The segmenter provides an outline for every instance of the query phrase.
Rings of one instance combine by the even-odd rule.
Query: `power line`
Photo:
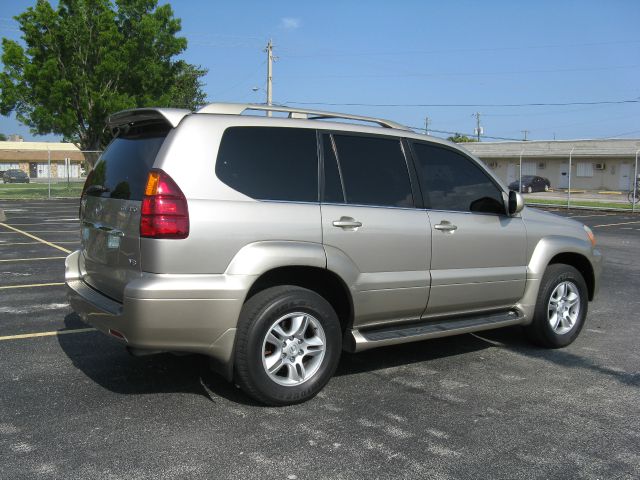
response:
[[[459,132],[439,130],[429,128],[429,134],[433,133],[431,132],[447,135],[460,135],[465,136],[471,138],[475,136],[475,134]],[[482,138],[494,139],[496,140],[519,141],[523,140],[519,138],[514,138],[494,136],[482,135]],[[422,132],[427,130],[423,127],[407,126],[413,130]]]
[[[640,65],[609,65],[611,66],[561,68],[507,71],[478,71],[454,72],[424,73],[404,73],[398,72],[394,73],[374,74],[331,74],[313,75],[313,79],[330,78],[432,78],[453,77],[464,76],[462,77],[483,76],[494,76],[532,74],[557,73],[600,71],[605,71],[631,69],[639,69]],[[288,78],[308,78],[310,75],[292,75]]]
[[[339,52],[335,53],[327,52],[319,52],[311,54],[285,54],[281,56],[301,58],[309,57],[313,58],[321,56],[326,57],[343,57],[366,56],[395,55],[401,55],[406,54],[410,55],[450,53],[475,52],[511,51],[535,49],[566,48],[626,44],[640,43],[640,40],[622,40],[618,41],[597,42],[568,44],[555,44],[526,46],[498,47],[453,49],[421,50],[389,51],[353,52]]]
[[[466,104],[407,104],[391,103],[387,104],[377,103],[342,103],[320,102],[306,102],[290,101],[284,102],[284,104],[307,105],[340,106],[353,106],[376,107],[416,107],[420,108],[429,107],[518,107],[541,106],[561,106],[584,105],[624,104],[631,104],[640,103],[640,99],[635,99],[608,101],[590,101],[568,102],[549,102],[523,103],[483,104],[474,103]]]

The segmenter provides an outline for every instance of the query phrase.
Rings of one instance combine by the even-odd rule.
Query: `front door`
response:
[[[483,310],[506,308],[514,305],[523,295],[526,277],[526,232],[521,218],[507,216],[503,192],[489,175],[477,162],[446,146],[422,142],[413,142],[418,175],[429,214],[432,231],[431,290],[424,317],[468,314]]]
[[[569,167],[568,163],[561,163],[560,166],[560,174],[558,183],[558,187],[561,188],[568,188],[569,186]]]
[[[352,288],[354,307],[354,326],[360,327],[390,320],[414,320],[419,318],[426,305],[428,294],[428,273],[431,252],[429,219],[426,210],[414,208],[418,190],[411,184],[404,150],[399,139],[391,137],[353,135],[338,133],[323,135],[322,143],[324,171],[322,211],[323,244],[326,252],[328,269],[338,273]]]
[[[631,165],[623,163],[619,165],[619,189],[627,191],[628,190],[632,190],[631,177]]]
[[[512,163],[509,163],[507,169],[507,185],[508,185],[516,181],[516,165]]]
[[[38,170],[37,166],[38,164],[34,162],[30,162],[29,165],[29,177],[32,178],[37,178],[38,174]]]

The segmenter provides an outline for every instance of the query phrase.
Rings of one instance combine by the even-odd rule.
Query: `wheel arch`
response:
[[[343,280],[335,273],[325,268],[305,265],[291,265],[269,269],[257,277],[246,294],[245,302],[259,292],[271,287],[281,285],[293,285],[311,290],[319,294],[331,304],[339,318],[341,326],[343,332],[352,325],[354,308],[351,292]]]
[[[586,283],[588,291],[588,300],[593,300],[595,293],[595,273],[592,265],[588,258],[580,253],[570,252],[563,252],[557,254],[550,259],[547,265],[560,264],[565,264],[573,267],[580,272]]]

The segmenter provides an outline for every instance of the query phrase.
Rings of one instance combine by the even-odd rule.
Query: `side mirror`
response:
[[[509,191],[508,204],[508,215],[514,215],[520,212],[524,207],[524,200],[522,196],[519,192],[511,190]]]

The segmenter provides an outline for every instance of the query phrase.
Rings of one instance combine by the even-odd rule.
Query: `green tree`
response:
[[[175,58],[187,48],[187,40],[177,35],[181,28],[181,21],[174,16],[170,5],[158,6],[157,0],[60,0],[56,9],[46,0],[37,0],[36,5],[15,17],[23,34],[23,44],[2,38],[3,70],[0,74],[0,111],[4,116],[15,111],[17,119],[37,134],[58,134],[88,150],[100,149],[109,140],[109,134],[104,129],[106,116],[122,109],[150,106],[194,108],[205,101],[201,80],[206,70]]]
[[[447,140],[451,141],[455,143],[462,143],[477,142],[477,139],[458,133],[455,133],[454,135],[447,138]]]
[[[0,141],[7,141],[7,136],[5,134],[1,133],[0,134]]]

